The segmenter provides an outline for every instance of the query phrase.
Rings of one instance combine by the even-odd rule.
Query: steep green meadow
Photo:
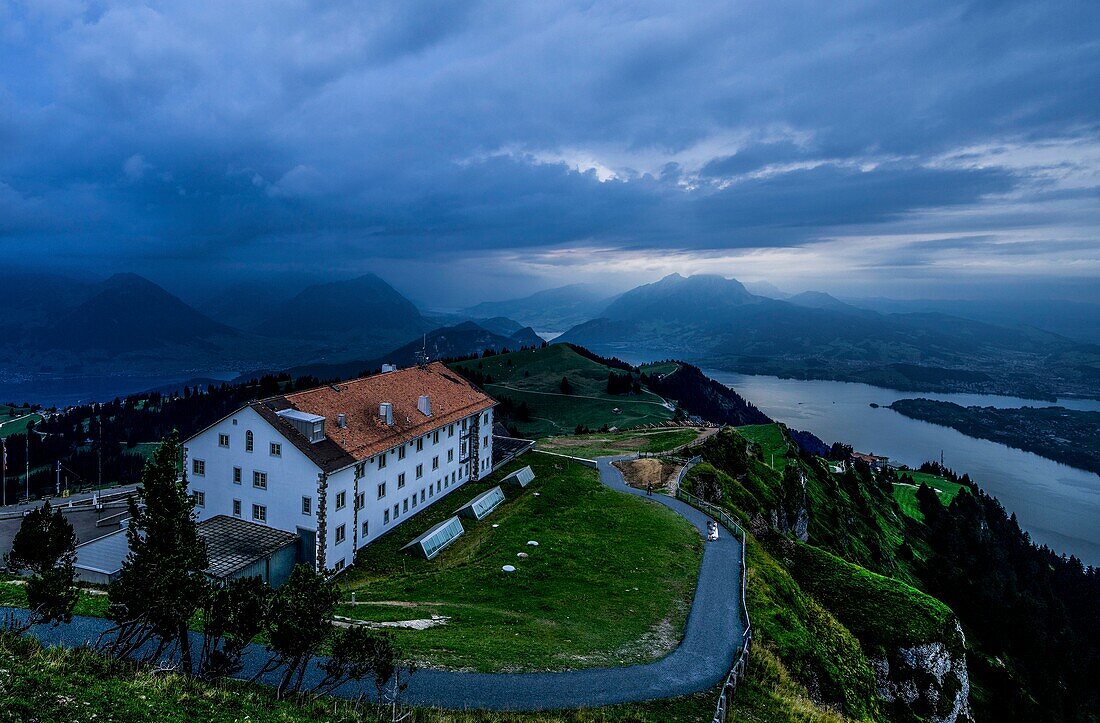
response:
[[[702,445],[704,462],[693,469],[685,482],[687,489],[706,496],[738,517],[749,532],[747,554],[748,576],[747,598],[757,647],[752,657],[760,663],[760,675],[752,674],[734,702],[735,720],[771,720],[764,711],[780,711],[778,720],[918,720],[918,712],[884,702],[876,692],[876,675],[870,657],[890,657],[898,648],[942,641],[961,654],[961,641],[955,633],[955,617],[947,606],[911,585],[917,578],[910,559],[900,551],[908,537],[907,526],[917,523],[902,513],[893,496],[893,480],[877,479],[867,470],[853,470],[841,475],[831,474],[823,459],[801,456],[780,425],[757,425],[722,432]],[[799,509],[808,519],[804,526],[810,544],[798,541],[795,529],[785,527]],[[784,473],[805,483],[784,483]]]
[[[522,435],[533,438],[559,434],[571,434],[579,424],[594,430],[605,425],[626,428],[667,421],[673,418],[673,411],[661,397],[644,389],[638,394],[611,395],[607,393],[608,374],[616,370],[580,354],[568,345],[558,344],[539,349],[528,350],[453,363],[452,367],[472,377],[497,399],[517,407],[523,402],[528,410],[527,419],[514,419],[514,424]],[[561,383],[563,378],[567,378],[572,389],[569,394],[562,394]]]

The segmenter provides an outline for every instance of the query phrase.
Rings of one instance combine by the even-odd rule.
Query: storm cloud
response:
[[[0,253],[21,263],[99,273],[133,269],[173,282],[292,272],[344,277],[370,269],[399,282],[464,267],[492,268],[503,295],[534,280],[541,285],[622,270],[624,282],[674,263],[831,288],[871,261],[887,269],[939,269],[952,278],[982,275],[1100,278],[1100,93],[1100,7],[1090,2],[1052,6],[1027,2],[773,3],[410,2],[143,2],[18,0],[0,4]],[[437,285],[446,300],[496,293],[449,278]],[[791,258],[810,264],[827,250],[832,261],[791,278]]]

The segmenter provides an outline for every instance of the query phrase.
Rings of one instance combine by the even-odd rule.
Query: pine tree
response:
[[[310,661],[317,656],[335,631],[331,619],[338,597],[336,585],[323,574],[305,565],[297,565],[284,585],[274,593],[265,627],[272,655],[268,662],[257,674],[256,678],[282,668],[277,694],[282,697],[286,692],[298,690]]]
[[[59,509],[53,508],[48,501],[25,515],[13,540],[11,550],[6,557],[8,566],[13,569],[31,573],[26,585],[28,603],[31,613],[27,620],[27,627],[33,624],[70,622],[78,596],[75,581],[75,556],[76,536],[72,526]]]
[[[172,433],[162,443],[146,466],[142,476],[142,486],[130,503],[131,520],[127,532],[130,552],[123,564],[119,579],[109,587],[110,605],[108,615],[116,624],[118,633],[110,648],[117,655],[130,655],[151,639],[156,637],[159,643],[152,657],[157,657],[173,643],[179,647],[181,665],[188,674],[193,670],[188,625],[210,589],[202,570],[207,566],[206,544],[198,535],[194,518],[194,498],[188,493],[186,475],[181,473],[181,444],[177,433]]]

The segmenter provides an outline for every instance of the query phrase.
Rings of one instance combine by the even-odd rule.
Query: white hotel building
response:
[[[224,514],[298,534],[300,541],[300,560],[323,570],[339,571],[353,562],[355,552],[463,484],[488,473],[492,467],[492,430],[494,400],[438,362],[252,402],[186,440],[184,452],[189,486],[195,497],[199,521]]]

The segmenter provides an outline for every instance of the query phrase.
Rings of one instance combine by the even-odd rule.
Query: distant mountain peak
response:
[[[353,346],[360,350],[380,351],[427,330],[433,326],[424,319],[415,305],[384,280],[371,272],[353,278],[311,285],[274,310],[258,328],[261,333],[281,337],[324,340],[334,344]]]
[[[648,318],[667,318],[688,321],[699,321],[700,314],[756,302],[762,300],[749,292],[739,281],[714,274],[697,274],[686,277],[673,272],[658,281],[640,286],[623,294],[606,308],[603,315],[615,320],[640,320]]]

